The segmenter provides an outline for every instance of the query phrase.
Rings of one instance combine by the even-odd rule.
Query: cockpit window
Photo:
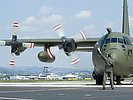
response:
[[[124,44],[128,45],[132,45],[132,44],[128,37],[123,36],[124,42]]]
[[[105,41],[108,36],[108,34],[107,34],[101,38],[98,45],[102,47]]]
[[[117,38],[111,38],[111,43],[116,43],[117,42]]]
[[[110,39],[111,38],[107,39],[106,40],[105,44],[110,43]]]
[[[118,38],[118,42],[123,44],[124,42],[122,38]]]
[[[127,45],[132,45],[131,41],[127,39],[126,41]]]
[[[132,44],[128,37],[124,37],[123,35],[123,38],[109,38],[105,40],[105,44],[110,43],[118,43],[116,42],[123,44],[123,43],[127,45],[132,45]]]

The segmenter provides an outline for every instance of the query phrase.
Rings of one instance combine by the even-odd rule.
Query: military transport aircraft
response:
[[[51,53],[50,48],[51,47],[55,46],[59,46],[59,48],[64,50],[64,52],[67,56],[71,56],[73,52],[77,51],[86,52],[92,52],[93,54],[92,56],[94,67],[93,77],[96,79],[96,84],[98,85],[102,84],[103,78],[103,74],[105,67],[105,62],[101,58],[98,53],[97,49],[100,48],[103,54],[106,55],[108,54],[106,53],[110,53],[112,54],[112,58],[115,62],[115,66],[113,69],[115,79],[118,85],[119,83],[120,85],[120,81],[125,78],[133,75],[133,42],[131,36],[130,38],[129,24],[128,13],[127,0],[124,0],[123,15],[123,25],[122,32],[112,32],[108,27],[107,29],[108,33],[100,38],[86,38],[84,32],[81,32],[82,39],[67,38],[64,36],[64,32],[62,29],[62,25],[58,25],[54,27],[54,29],[58,34],[60,37],[60,39],[17,39],[17,35],[18,23],[14,23],[13,25],[14,29],[13,33],[12,38],[11,40],[4,40],[0,41],[0,45],[3,46],[11,46],[11,56],[10,65],[14,65],[15,63],[14,59],[15,55],[19,55],[27,48],[34,48],[34,46],[39,46],[44,47],[44,51],[41,51],[38,55],[39,60],[43,62],[47,62],[50,63],[54,62],[55,58],[55,56]],[[80,60],[79,58],[75,58],[74,60],[73,58],[72,64],[78,63]]]

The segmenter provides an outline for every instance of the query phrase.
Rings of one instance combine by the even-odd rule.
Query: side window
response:
[[[132,45],[132,44],[128,37],[124,37],[123,35],[124,43],[124,44],[128,45]]]
[[[125,38],[124,41],[125,46],[127,43]]]
[[[132,45],[131,41],[128,39],[126,40],[127,44],[128,45]]]
[[[124,52],[125,50],[126,52],[125,45],[121,45]]]
[[[107,34],[101,38],[98,44],[99,47],[102,47],[105,42],[105,41],[108,36],[108,34]]]
[[[122,43],[123,45],[124,42],[122,38],[118,38],[118,43]]]

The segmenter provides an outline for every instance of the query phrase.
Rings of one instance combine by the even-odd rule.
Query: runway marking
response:
[[[52,91],[65,90],[69,90],[80,89],[82,88],[58,88],[54,89],[48,89],[36,90],[29,90],[17,91],[0,91],[0,93],[16,93],[29,92],[39,92],[48,91]]]
[[[84,96],[89,97],[92,95],[90,94],[84,94]]]
[[[12,98],[4,97],[0,97],[1,100],[36,100],[34,99],[28,99],[16,98]]]
[[[60,96],[64,96],[66,94],[57,94]]]

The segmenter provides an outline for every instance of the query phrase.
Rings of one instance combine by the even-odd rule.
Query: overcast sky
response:
[[[111,27],[113,31],[121,31],[122,15],[123,0],[1,0],[0,3],[0,28],[1,32],[0,35],[0,39],[9,39],[11,38],[12,30],[12,25],[15,21],[19,23],[19,29],[18,38],[22,39],[24,38],[28,39],[39,38],[58,38],[58,35],[53,31],[53,27],[58,24],[63,24],[63,27],[65,31],[65,35],[68,37],[74,36],[75,34],[79,33],[81,29],[84,30],[88,38],[91,37],[100,37],[104,34],[106,34],[106,32],[105,28],[107,27]],[[81,60],[77,65],[72,66],[70,63],[70,58],[66,56],[63,52],[64,51],[57,51],[56,48],[51,50],[53,51],[56,58],[55,62],[51,64],[43,63],[38,60],[37,56],[40,51],[43,51],[43,48],[35,48],[33,49],[28,49],[18,57],[16,57],[16,62],[15,67],[30,66],[36,66],[41,67],[44,65],[54,67],[70,67],[88,70],[93,67],[92,58],[92,54],[90,53],[78,53],[78,55]],[[0,66],[7,67],[9,67],[10,49],[9,47],[0,47]],[[132,0],[128,0],[129,11],[130,21],[130,27],[131,33],[133,30],[133,2]],[[132,32],[131,35],[133,36]]]

